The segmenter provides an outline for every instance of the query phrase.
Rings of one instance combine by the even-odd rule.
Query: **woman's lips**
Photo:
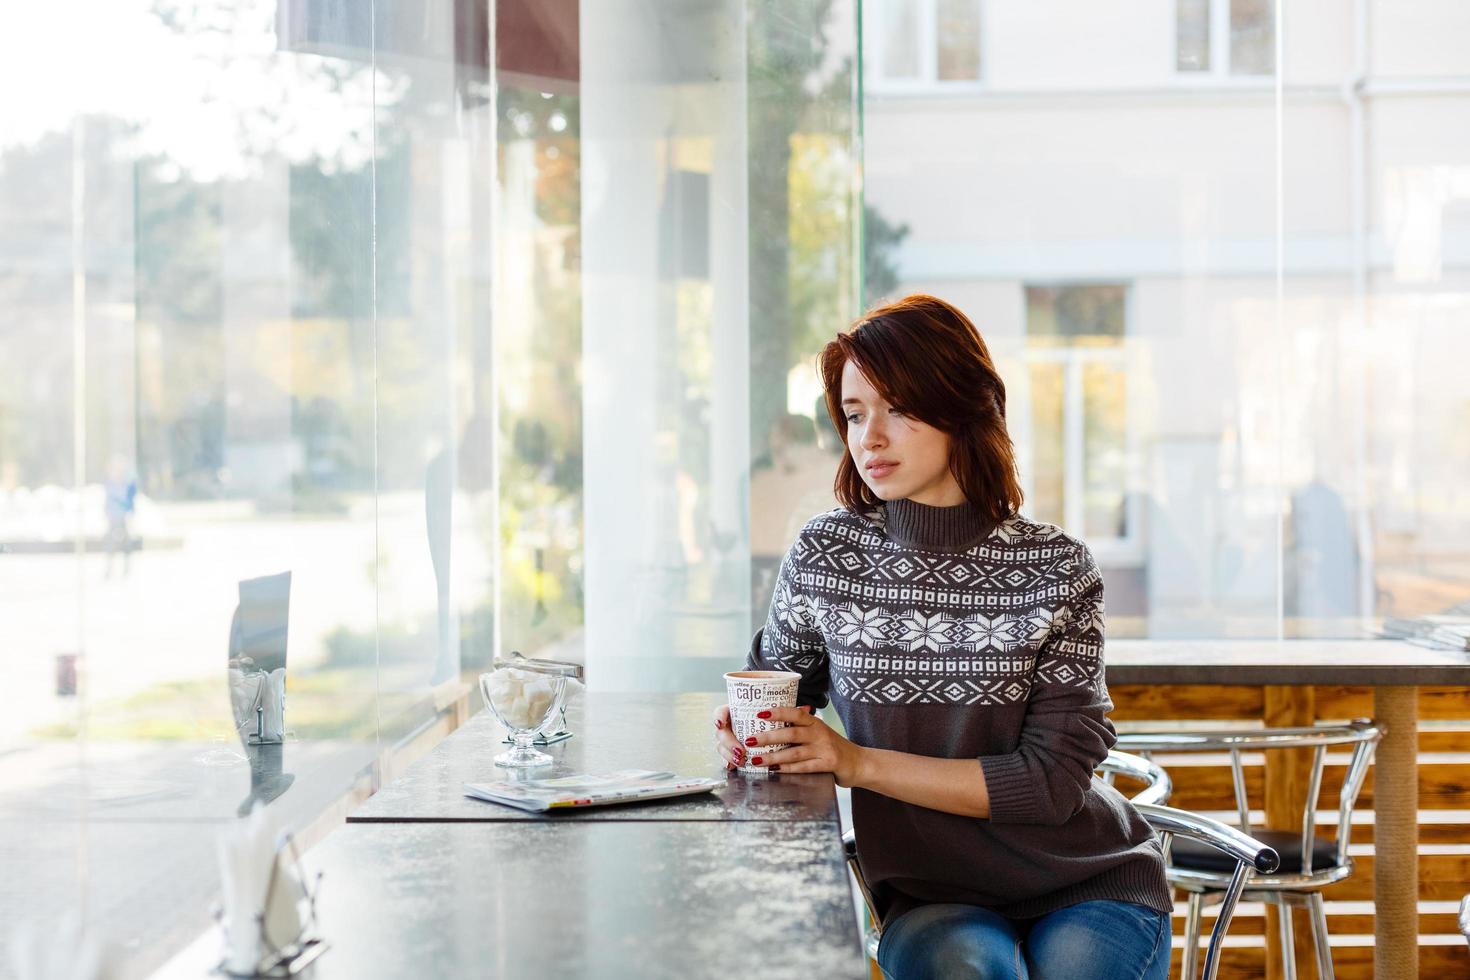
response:
[[[871,479],[882,479],[894,471],[898,465],[897,463],[886,463],[869,467],[866,472]]]

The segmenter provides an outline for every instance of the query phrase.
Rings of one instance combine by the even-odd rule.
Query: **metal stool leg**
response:
[[[1189,892],[1187,910],[1184,947],[1182,953],[1181,980],[1195,980],[1201,920],[1202,894],[1197,892]]]
[[[1318,973],[1320,980],[1334,980],[1333,966],[1323,898],[1320,892],[1313,892],[1308,897],[1308,904],[1312,920],[1314,944],[1318,962]]]
[[[1292,917],[1292,906],[1285,901],[1283,895],[1283,900],[1277,903],[1279,932],[1284,980],[1296,980],[1296,963],[1293,936]]]

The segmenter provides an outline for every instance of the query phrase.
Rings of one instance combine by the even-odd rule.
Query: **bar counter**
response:
[[[1408,980],[1419,976],[1418,782],[1417,777],[1418,726],[1417,693],[1420,686],[1470,684],[1470,653],[1427,648],[1396,640],[1206,640],[1202,641],[1112,640],[1107,645],[1106,674],[1109,685],[1260,685],[1282,687],[1346,684],[1373,688],[1374,720],[1386,730],[1375,760],[1374,976],[1380,980]]]
[[[672,769],[683,775],[713,775],[724,781],[717,792],[544,815],[463,797],[462,783],[508,778],[492,759],[506,748],[501,727],[483,710],[385,788],[301,859],[309,880],[320,873],[318,934],[330,944],[306,975],[323,980],[413,976],[718,978],[741,976],[797,980],[868,977],[841,840],[834,781],[830,774],[751,776],[723,772],[711,748],[712,711],[721,694],[607,694],[591,692],[574,701],[568,715],[573,737],[545,748],[558,762],[534,775],[622,768]],[[221,935],[212,929],[160,971],[158,977],[203,977],[221,956]]]

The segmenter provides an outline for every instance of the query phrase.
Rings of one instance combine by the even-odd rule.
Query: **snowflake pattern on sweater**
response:
[[[860,515],[839,508],[809,520],[782,564],[762,645],[763,658],[777,667],[809,675],[824,662],[830,672],[831,695],[856,703],[976,705],[1024,702],[1035,684],[1091,687],[1098,683],[1102,662],[1104,612],[1098,568],[1084,545],[1052,525],[1012,516],[963,553],[946,553],[897,544],[883,535],[883,510]]]

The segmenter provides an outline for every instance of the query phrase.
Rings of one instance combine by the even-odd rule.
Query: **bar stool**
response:
[[[1352,876],[1353,861],[1349,854],[1351,815],[1383,730],[1365,719],[1346,725],[1211,732],[1134,732],[1118,735],[1118,747],[1147,757],[1158,752],[1229,751],[1240,830],[1274,849],[1280,856],[1281,871],[1253,876],[1243,891],[1244,899],[1277,905],[1285,977],[1296,978],[1290,909],[1301,906],[1309,910],[1320,977],[1334,977],[1321,889]],[[1251,827],[1241,754],[1247,751],[1268,751],[1307,747],[1315,750],[1300,830]],[[1216,851],[1189,841],[1178,841],[1168,854],[1167,873],[1171,884],[1189,894],[1181,980],[1194,980],[1202,905],[1222,900],[1233,883],[1232,870]],[[1335,842],[1315,834],[1317,806],[1326,752],[1332,746],[1351,746],[1353,750],[1338,798],[1338,828]]]

